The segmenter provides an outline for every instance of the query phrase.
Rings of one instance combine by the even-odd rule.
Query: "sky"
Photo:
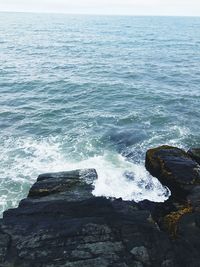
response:
[[[200,0],[0,0],[0,11],[7,11],[40,12],[61,13],[84,14],[92,14],[135,15],[159,15],[192,16],[200,16]]]

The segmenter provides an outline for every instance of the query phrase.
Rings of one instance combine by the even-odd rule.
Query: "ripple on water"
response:
[[[26,196],[28,190],[40,173],[45,172],[69,170],[79,168],[97,168],[98,177],[93,194],[137,200],[148,199],[156,201],[164,201],[168,195],[168,190],[160,185],[157,180],[149,175],[144,168],[145,153],[147,149],[163,144],[170,144],[187,149],[191,146],[199,146],[200,142],[199,131],[200,106],[199,73],[200,43],[200,19],[196,18],[100,17],[34,14],[0,14],[0,26],[1,53],[0,62],[0,213],[7,208],[16,206],[20,199]]]

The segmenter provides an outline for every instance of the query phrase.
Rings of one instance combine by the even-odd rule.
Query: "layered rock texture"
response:
[[[170,188],[172,195],[166,203],[154,203],[147,201],[137,203],[120,199],[107,199],[103,197],[94,197],[92,193],[97,175],[95,169],[69,171],[71,172],[52,173],[40,175],[30,190],[27,198],[21,201],[18,208],[5,211],[0,223],[0,267],[96,267],[174,267],[200,267],[200,169],[197,150],[191,150],[187,152],[177,148],[166,146],[162,146],[146,152],[146,167],[152,175],[156,176],[162,183]]]

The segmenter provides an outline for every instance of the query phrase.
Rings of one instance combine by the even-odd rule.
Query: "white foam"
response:
[[[96,196],[101,196],[117,198],[121,198],[124,200],[131,200],[140,201],[146,199],[157,202],[163,202],[169,197],[169,193],[168,189],[162,186],[158,180],[150,175],[146,170],[144,164],[136,164],[128,162],[124,157],[117,153],[111,152],[105,152],[104,155],[99,156],[95,156],[79,162],[69,160],[59,165],[59,163],[55,169],[51,169],[51,171],[70,170],[76,169],[95,168],[97,172],[98,176],[93,193]]]
[[[146,199],[157,202],[163,202],[169,197],[167,189],[161,185],[157,179],[152,177],[146,170],[143,164],[134,164],[129,162],[119,154],[106,154],[102,157],[99,157],[95,160],[96,164],[96,168],[98,176],[98,179],[95,183],[95,188],[93,192],[94,196],[102,196],[120,198],[124,200],[133,200],[137,202]]]
[[[100,155],[87,158],[83,160],[75,159],[62,150],[62,146],[57,140],[51,139],[44,140],[22,139],[15,140],[8,138],[4,143],[2,151],[5,151],[0,156],[1,167],[0,172],[0,212],[8,208],[17,206],[17,203],[26,196],[30,187],[35,181],[38,175],[42,173],[49,172],[66,171],[76,169],[95,168],[98,175],[98,179],[95,183],[95,188],[93,192],[94,196],[101,196],[121,198],[125,200],[132,200],[139,201],[145,199],[147,199],[158,202],[164,202],[168,197],[168,190],[160,184],[158,180],[154,178],[145,170],[144,163],[136,164],[129,162],[118,153],[111,151],[106,151]]]

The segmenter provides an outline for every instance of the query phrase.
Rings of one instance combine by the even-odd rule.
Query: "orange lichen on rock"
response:
[[[183,206],[178,209],[178,211],[169,213],[169,214],[165,216],[164,220],[164,224],[167,229],[173,238],[176,238],[178,229],[178,224],[182,217],[187,214],[192,212],[193,210],[192,206],[189,204],[185,205],[187,206]]]
[[[171,175],[171,172],[166,169],[163,159],[158,155],[157,154],[155,158],[155,155],[156,153],[162,150],[166,150],[175,149],[175,147],[171,146],[164,145],[159,147],[151,149],[148,150],[146,156],[146,165],[150,164],[149,165],[154,168],[153,169],[158,171],[159,169],[160,174],[168,177],[169,176]]]

